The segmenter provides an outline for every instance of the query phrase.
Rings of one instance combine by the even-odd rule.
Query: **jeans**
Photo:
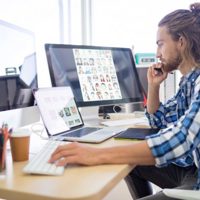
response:
[[[150,182],[153,183],[163,189],[164,188],[171,188],[188,189],[192,189],[196,183],[197,179],[198,173],[197,169],[195,165],[187,167],[180,167],[176,165],[172,164],[171,164],[166,167],[160,168],[153,166],[138,166],[132,170],[129,174],[125,179],[126,182],[133,199],[148,200],[172,200],[173,198],[168,197],[163,194],[162,191],[155,194],[152,194],[152,190]]]

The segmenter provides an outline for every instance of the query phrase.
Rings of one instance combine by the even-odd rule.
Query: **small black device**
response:
[[[119,139],[133,139],[144,140],[146,136],[147,136],[158,133],[160,129],[158,128],[128,128],[128,129],[123,132],[122,132],[114,137],[114,138]]]
[[[162,68],[154,68],[154,70],[155,70],[160,74],[162,74],[163,73],[161,69]]]

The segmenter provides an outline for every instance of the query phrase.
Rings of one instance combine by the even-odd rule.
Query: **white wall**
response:
[[[194,2],[194,0],[184,0],[180,1],[176,0],[174,1],[158,0],[116,0],[92,0],[92,6],[93,10],[92,15],[93,16],[92,23],[92,44],[98,45],[115,46],[132,47],[133,44],[135,48],[135,53],[142,52],[156,52],[156,37],[157,25],[160,20],[168,13],[174,10],[179,9],[188,9],[190,4]]]
[[[172,1],[160,0],[161,1],[153,0],[152,1],[146,0],[90,0],[0,0],[0,19],[4,20],[31,31],[35,33],[36,39],[36,49],[38,57],[39,86],[46,86],[50,85],[48,70],[44,48],[44,43],[58,43],[62,42],[74,44],[82,44],[83,42],[84,27],[82,27],[83,23],[91,26],[92,34],[88,31],[86,34],[91,34],[91,39],[87,39],[94,45],[117,46],[130,47],[135,46],[135,53],[140,52],[155,52],[156,48],[155,42],[156,38],[157,23],[167,13],[179,8],[188,8],[189,4],[193,3],[193,0]],[[81,6],[90,6],[91,1],[92,19],[88,18],[84,20]],[[62,15],[58,12],[62,10]],[[62,9],[58,6],[62,5]],[[61,16],[63,18],[60,22]],[[63,32],[59,33],[61,29]]]
[[[36,49],[38,61],[38,70],[39,86],[46,86],[50,85],[50,81],[48,71],[44,49],[44,44],[49,42],[54,43],[60,42],[60,36],[59,29],[60,31],[59,22],[59,13],[58,0],[0,0],[0,19],[24,28],[34,32],[36,40]]]

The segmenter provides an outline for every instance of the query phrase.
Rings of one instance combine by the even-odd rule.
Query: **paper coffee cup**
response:
[[[10,140],[10,142],[11,152],[13,160],[14,161],[25,161],[29,159],[29,155],[30,137],[30,133],[29,129],[15,129],[11,135]]]

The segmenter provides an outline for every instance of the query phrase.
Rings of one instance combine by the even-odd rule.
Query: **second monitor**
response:
[[[119,105],[129,103],[139,103],[143,102],[143,93],[138,76],[131,49],[127,48],[108,47],[96,46],[75,45],[53,44],[46,44],[45,47],[52,85],[53,86],[71,86],[73,92],[76,100],[79,107],[96,106]]]

